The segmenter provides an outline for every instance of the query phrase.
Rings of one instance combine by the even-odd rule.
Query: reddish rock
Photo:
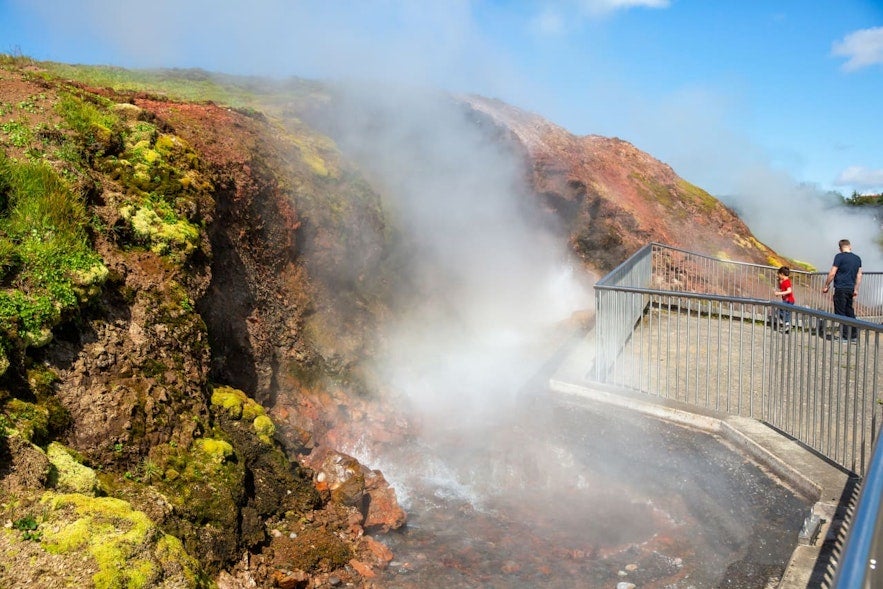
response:
[[[355,559],[351,559],[349,563],[362,577],[367,578],[372,578],[377,575],[369,565]]]
[[[374,561],[385,567],[393,558],[393,553],[385,544],[369,536],[365,536],[362,540],[362,547],[370,553]]]
[[[370,470],[352,457],[326,447],[315,448],[308,456],[302,459],[303,464],[315,472],[314,480],[317,489],[321,492],[325,490],[330,491],[332,501],[342,504],[358,508],[364,517],[362,524],[367,531],[384,532],[402,527],[408,517],[398,503],[395,492],[379,470]]]
[[[365,519],[364,526],[368,531],[380,531],[385,533],[390,530],[399,528],[406,523],[406,513],[398,503],[394,489],[389,485],[380,470],[371,470],[365,476],[365,490],[370,499]]]
[[[280,589],[300,589],[308,586],[309,577],[302,571],[282,571],[278,570],[273,572],[273,579],[274,587],[278,587]]]

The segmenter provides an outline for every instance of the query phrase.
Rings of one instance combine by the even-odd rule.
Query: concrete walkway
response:
[[[777,587],[785,589],[830,587],[833,577],[833,564],[841,548],[845,533],[844,518],[857,499],[857,481],[853,476],[776,430],[756,420],[723,414],[678,402],[627,390],[603,386],[589,380],[587,373],[594,360],[593,333],[578,341],[563,357],[549,380],[549,391],[572,402],[615,405],[678,424],[702,430],[717,436],[741,450],[785,486],[814,503],[795,550]]]

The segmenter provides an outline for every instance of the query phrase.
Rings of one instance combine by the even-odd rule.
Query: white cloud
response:
[[[879,189],[883,188],[883,169],[872,170],[861,166],[850,166],[841,172],[835,181],[836,186],[852,186],[858,189]]]
[[[542,12],[531,20],[530,25],[531,30],[540,35],[545,36],[556,36],[562,34],[566,28],[565,22],[563,16],[558,12],[547,6]]]
[[[835,42],[832,48],[832,55],[848,58],[842,67],[846,71],[853,71],[876,64],[883,64],[883,27],[876,27],[853,32],[845,36],[842,41]]]
[[[532,32],[543,35],[560,35],[579,25],[582,19],[598,19],[609,16],[619,11],[624,11],[634,8],[668,8],[671,0],[564,0],[545,3],[542,10],[531,20],[530,25]]]
[[[651,8],[667,8],[670,4],[670,0],[580,0],[580,6],[586,13],[596,15],[612,13],[618,10],[625,10],[638,7]]]

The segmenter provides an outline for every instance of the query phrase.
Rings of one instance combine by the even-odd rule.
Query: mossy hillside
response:
[[[698,205],[701,212],[706,213],[711,213],[721,204],[718,200],[706,191],[682,179],[678,179],[676,186],[679,194]]]
[[[677,219],[685,219],[694,214],[684,205],[694,205],[701,213],[710,214],[718,207],[719,203],[714,197],[700,188],[682,179],[678,179],[674,185],[665,184],[637,172],[633,172],[628,176],[635,183],[635,187],[642,199],[652,202],[657,202]]]
[[[136,510],[126,501],[109,497],[94,497],[73,493],[61,494],[47,491],[42,497],[39,530],[41,534],[40,545],[50,554],[64,555],[74,553],[88,555],[95,563],[98,569],[92,579],[95,589],[133,589],[159,586],[174,580],[182,587],[202,588],[212,586],[195,560],[186,553],[179,540],[160,531],[145,513]]]
[[[138,119],[141,110],[131,104],[118,109],[117,103],[62,84],[54,104],[46,95],[22,103],[17,109],[38,110],[49,120],[53,112],[59,121],[47,129],[46,122],[27,137],[30,143],[17,150],[0,135],[0,260],[0,375],[13,365],[19,373],[28,362],[29,350],[44,346],[54,339],[53,330],[64,322],[77,318],[82,308],[97,298],[110,277],[108,269],[92,244],[94,232],[114,233],[112,239],[125,247],[147,247],[175,263],[183,263],[200,246],[203,235],[199,226],[201,208],[210,198],[211,186],[201,177],[195,152],[174,135],[158,132],[154,125]],[[66,420],[50,390],[45,387],[36,404],[49,411],[49,424],[42,423],[37,410],[27,411],[18,405],[7,409],[12,421],[19,422],[24,415],[30,423],[21,425],[25,437],[45,444],[53,430],[60,431]],[[119,232],[88,211],[87,198],[97,198],[106,179],[119,184],[111,188],[121,196],[119,216],[128,222],[128,231]]]
[[[226,75],[192,68],[128,69],[109,66],[74,65],[40,61],[39,66],[44,69],[43,77],[76,80],[91,86],[111,88],[118,92],[145,92],[155,96],[185,101],[199,102],[210,101],[227,105],[239,112],[251,116],[260,117],[262,111],[278,114],[288,113],[303,104],[313,104],[327,100],[327,91],[322,83],[293,77],[285,79],[258,78]],[[4,61],[13,62],[14,58],[0,54],[0,66]]]
[[[133,242],[180,263],[186,261],[201,244],[201,203],[210,200],[212,187],[199,170],[199,158],[193,149],[181,138],[168,133],[160,133],[153,123],[139,120],[131,107],[125,110],[129,119],[123,138],[123,148],[119,156],[108,156],[98,167],[120,183],[126,191],[122,202],[118,203],[120,216],[128,222]]]
[[[331,310],[373,308],[388,295],[389,278],[381,261],[390,239],[381,199],[355,170],[345,165],[334,141],[302,124],[295,114],[330,101],[327,88],[319,83],[295,79],[285,80],[248,79],[189,70],[133,71],[113,68],[68,66],[48,63],[42,64],[48,77],[58,76],[113,88],[119,91],[164,92],[173,97],[189,100],[209,100],[230,105],[241,113],[256,109],[271,118],[280,130],[280,152],[291,169],[278,177],[279,189],[289,194],[300,218],[297,222],[302,241],[323,244],[313,249],[306,260],[322,291],[315,296],[336,301],[312,320],[318,323],[314,333],[331,333],[347,345],[329,346],[317,341],[321,356],[330,361],[329,371],[338,372],[361,354],[361,340],[350,336],[346,326],[357,320],[357,310],[344,317],[331,317]],[[119,116],[138,121],[124,137],[125,147],[116,164],[109,158],[128,194],[148,193],[139,200],[128,199],[119,207],[129,233],[125,237],[169,258],[186,259],[198,247],[190,223],[197,224],[166,198],[168,188],[156,189],[146,183],[162,176],[154,173],[163,160],[161,131],[149,129],[150,122],[133,109],[120,104],[114,107]],[[172,165],[179,170],[195,170],[193,161]],[[167,177],[187,185],[187,173]]]

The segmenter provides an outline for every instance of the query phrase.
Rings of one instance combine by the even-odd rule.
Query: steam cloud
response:
[[[474,120],[461,103],[439,94],[412,89],[358,85],[345,88],[336,138],[342,149],[357,159],[387,199],[386,206],[402,229],[412,262],[401,281],[417,294],[407,312],[397,320],[389,335],[390,351],[381,368],[392,384],[404,391],[426,425],[464,423],[469,416],[480,422],[513,400],[518,390],[552,351],[542,347],[551,328],[577,310],[592,306],[592,297],[574,270],[563,239],[537,218],[538,208],[525,189],[520,160]]]

